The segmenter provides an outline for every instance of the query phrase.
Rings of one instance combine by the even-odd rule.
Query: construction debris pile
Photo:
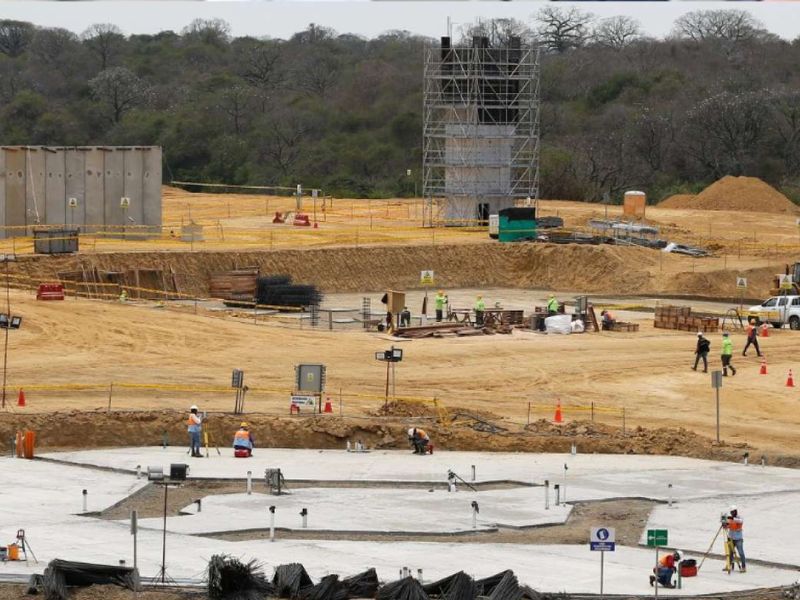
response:
[[[140,586],[140,580],[138,570],[130,567],[94,564],[55,559],[50,562],[42,575],[32,575],[29,582],[28,595],[37,595],[41,590],[46,600],[69,600],[69,587],[88,587],[94,585],[116,585],[134,591],[138,590]]]
[[[480,597],[496,600],[543,600],[545,596],[526,586],[520,584],[513,571],[507,570],[485,578],[476,580],[462,571],[425,585],[421,581],[421,570],[415,579],[408,568],[401,569],[399,579],[381,585],[374,568],[341,580],[337,574],[326,575],[315,585],[302,564],[296,563],[277,566],[271,584],[264,573],[262,566],[255,561],[245,563],[226,555],[216,555],[211,558],[207,571],[209,597],[213,600],[247,600],[272,596],[294,600],[349,600],[355,598],[375,598],[379,600],[427,600],[431,598],[446,600],[476,600]]]
[[[654,327],[657,328],[699,332],[718,332],[720,327],[720,319],[716,316],[700,313],[693,313],[691,307],[687,306],[678,306],[657,304],[655,310]]]

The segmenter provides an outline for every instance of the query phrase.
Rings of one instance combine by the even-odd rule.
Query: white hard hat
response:
[[[199,410],[197,406],[196,405],[192,405],[191,407],[190,405],[190,410]]]
[[[408,436],[411,437],[414,435],[414,428],[409,428],[408,431]]]
[[[731,505],[729,508],[729,512],[738,512],[738,507],[735,505]]]
[[[703,335],[703,333],[702,332],[698,332],[697,335],[698,337],[702,337]]]

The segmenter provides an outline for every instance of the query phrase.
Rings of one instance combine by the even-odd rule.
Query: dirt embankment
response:
[[[785,213],[793,214],[798,212],[798,207],[782,193],[760,179],[751,177],[742,177],[726,176],[711,184],[697,195],[677,194],[662,201],[658,206],[662,208],[676,208],[706,210],[719,210],[749,212]]]
[[[574,421],[560,426],[541,419],[522,428],[503,422],[497,423],[503,429],[496,433],[487,432],[485,422],[462,418],[446,427],[428,420],[391,417],[380,419],[325,416],[280,418],[272,416],[252,414],[247,417],[258,446],[296,448],[344,448],[346,441],[362,440],[368,447],[387,449],[404,449],[408,447],[406,431],[409,425],[424,423],[438,449],[454,450],[549,452],[568,452],[574,442],[582,452],[676,455],[719,460],[740,460],[745,447],[754,455],[757,450],[744,444],[716,445],[708,439],[685,429],[648,429],[637,427],[624,432],[619,428],[589,421]],[[7,453],[9,441],[17,430],[28,427],[37,433],[37,446],[41,449],[160,445],[166,434],[169,445],[183,446],[187,443],[183,413],[162,411],[115,412],[76,412],[26,415],[8,413],[0,415],[0,446]],[[208,425],[212,440],[226,449],[242,417],[224,414],[211,416]],[[800,455],[770,456],[770,465],[800,466]]]
[[[418,275],[421,270],[434,269],[438,285],[447,288],[482,287],[531,287],[539,289],[568,290],[579,289],[588,293],[712,295],[716,291],[735,294],[735,280],[728,271],[705,272],[702,279],[692,277],[688,265],[680,278],[673,277],[681,257],[660,257],[658,252],[641,248],[602,246],[497,243],[493,244],[461,244],[430,247],[416,246],[341,248],[236,252],[164,252],[118,253],[66,256],[25,256],[11,268],[39,282],[55,278],[58,272],[96,267],[101,270],[114,271],[136,268],[174,269],[182,292],[207,297],[209,275],[244,266],[258,266],[263,273],[283,273],[291,275],[295,281],[314,284],[326,292],[378,292],[388,288],[411,289],[419,287]],[[756,278],[751,277],[750,291],[767,294],[769,285],[759,292],[756,288]],[[722,285],[710,287],[708,278],[717,279]],[[671,269],[659,269],[661,260],[667,266],[675,262]]]

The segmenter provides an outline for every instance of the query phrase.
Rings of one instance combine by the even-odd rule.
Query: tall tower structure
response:
[[[513,36],[505,46],[490,48],[488,38],[475,35],[470,46],[451,46],[450,37],[442,37],[440,46],[426,49],[424,77],[423,148],[423,191],[426,202],[425,225],[472,225],[486,222],[489,215],[514,205],[518,199],[537,198],[539,185],[539,54],[537,48]]]

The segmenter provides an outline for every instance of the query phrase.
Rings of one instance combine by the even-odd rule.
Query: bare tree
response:
[[[207,19],[197,18],[192,21],[188,26],[183,29],[181,33],[185,38],[197,40],[202,43],[214,46],[223,47],[230,41],[231,27],[225,20],[218,18]]]
[[[112,67],[101,72],[88,82],[93,97],[107,107],[111,114],[112,123],[119,123],[125,114],[133,108],[145,102],[149,94],[146,84],[128,69],[121,67]]]
[[[767,113],[764,109],[767,99],[762,91],[737,94],[730,92],[724,92],[703,100],[692,110],[688,113],[684,132],[685,148],[691,157],[704,169],[706,174],[717,178],[727,174],[740,175],[757,161],[765,135],[767,122]]]
[[[649,168],[654,171],[660,171],[664,169],[667,159],[675,138],[675,131],[671,115],[662,113],[656,113],[648,107],[644,107],[632,123],[632,137],[631,141],[633,148]]]
[[[267,126],[266,134],[262,140],[260,152],[266,160],[270,160],[277,166],[283,176],[288,175],[292,167],[301,155],[301,144],[310,130],[309,126],[303,123],[299,116],[284,116],[276,115]]]
[[[336,32],[334,29],[327,27],[318,25],[314,23],[310,23],[306,30],[297,33],[292,36],[290,41],[294,43],[307,44],[314,44],[330,40],[336,37]]]
[[[283,52],[278,42],[257,41],[245,50],[242,63],[240,66],[243,79],[255,89],[261,101],[261,112],[265,112],[269,101],[277,90],[281,88],[285,82],[286,76],[286,70],[283,64]]]
[[[521,38],[525,39],[531,37],[532,31],[524,22],[511,18],[494,18],[488,19],[482,18],[478,18],[474,23],[466,25],[461,28],[462,43],[470,42],[472,37],[479,36],[488,38],[490,47],[504,47],[509,45],[512,37]]]
[[[594,30],[592,37],[595,42],[600,45],[617,51],[625,49],[637,40],[641,39],[642,35],[640,23],[634,18],[627,16],[616,16],[603,19]]]
[[[681,39],[687,39],[697,42],[712,40],[737,43],[759,38],[766,32],[762,23],[758,20],[748,11],[736,9],[719,9],[715,10],[701,10],[689,12],[676,19],[672,34]]]
[[[535,19],[539,24],[537,32],[541,42],[551,51],[562,53],[574,48],[584,46],[590,35],[590,26],[594,19],[594,16],[575,7],[566,8],[550,5],[546,5],[536,13]]]
[[[112,64],[113,60],[120,52],[125,39],[122,32],[116,25],[106,23],[92,25],[82,33],[81,37],[86,47],[98,56],[100,63],[100,70],[104,70]]]
[[[771,100],[772,113],[769,123],[770,129],[777,141],[778,152],[784,162],[787,176],[796,177],[800,174],[800,92],[793,90],[782,92],[773,92]]]
[[[0,21],[0,52],[12,58],[19,56],[23,53],[33,37],[35,29],[31,23],[4,19]]]
[[[249,87],[242,85],[232,85],[224,88],[217,97],[215,107],[229,117],[234,130],[235,135],[240,136],[243,123],[246,116],[250,111],[253,98],[253,92]]]
[[[341,65],[339,59],[327,48],[320,47],[317,51],[307,53],[303,60],[297,64],[292,77],[295,87],[310,94],[323,97],[338,79]]]

